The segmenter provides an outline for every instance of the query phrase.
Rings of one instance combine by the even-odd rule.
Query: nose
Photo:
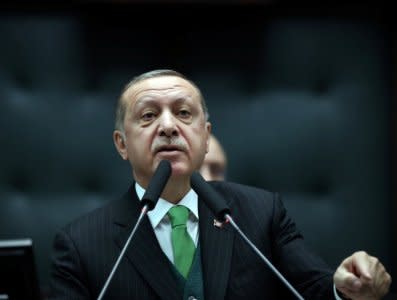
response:
[[[176,124],[176,120],[172,113],[170,112],[163,112],[160,118],[159,133],[160,136],[164,136],[168,137],[177,136],[178,132]]]

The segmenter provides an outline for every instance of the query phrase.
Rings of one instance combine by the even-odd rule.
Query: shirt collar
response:
[[[158,202],[153,210],[152,210],[147,213],[150,221],[153,228],[157,227],[158,225],[163,219],[171,207],[175,206],[175,204],[169,202],[163,198],[159,198]],[[176,204],[179,205],[183,205],[187,207],[198,221],[198,217],[199,219],[198,212],[198,196],[191,188],[188,193]],[[135,185],[135,189],[139,200],[141,200],[146,190],[136,182]]]

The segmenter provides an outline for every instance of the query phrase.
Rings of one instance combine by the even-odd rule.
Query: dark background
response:
[[[114,105],[123,86],[134,76],[151,69],[172,68],[185,74],[199,85],[206,99],[214,132],[225,148],[229,159],[228,180],[281,192],[287,208],[304,234],[308,244],[334,268],[355,250],[364,250],[380,258],[392,275],[396,276],[395,169],[395,96],[396,36],[391,7],[381,2],[310,5],[300,1],[299,5],[284,1],[163,2],[158,1],[82,1],[78,2],[39,3],[3,2],[0,9],[0,239],[33,237],[37,265],[44,298],[46,293],[52,239],[56,230],[79,215],[122,194],[131,182],[129,166],[118,157],[112,142]]]

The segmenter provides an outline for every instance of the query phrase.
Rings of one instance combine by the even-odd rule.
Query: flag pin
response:
[[[222,228],[224,224],[224,223],[221,222],[216,219],[214,219],[214,221],[213,225],[218,228]]]

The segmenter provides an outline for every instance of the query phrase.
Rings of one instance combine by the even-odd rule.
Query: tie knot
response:
[[[179,205],[172,207],[168,212],[168,217],[169,215],[171,221],[171,225],[173,228],[177,226],[182,226],[180,225],[186,226],[187,221],[189,214],[189,210],[187,207],[180,205]]]

